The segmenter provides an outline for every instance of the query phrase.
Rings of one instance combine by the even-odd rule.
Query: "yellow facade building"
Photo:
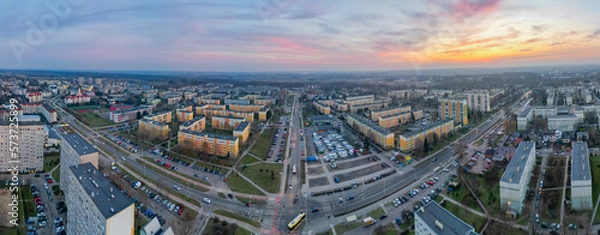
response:
[[[455,124],[468,125],[468,107],[466,99],[448,98],[440,98],[438,101],[438,112],[440,119],[444,120],[450,118],[454,119]]]
[[[233,131],[233,135],[234,137],[238,137],[240,140],[241,144],[245,144],[249,137],[250,132],[251,128],[251,123],[249,122],[242,122],[238,124]]]
[[[199,131],[203,131],[206,127],[206,118],[203,116],[198,116],[190,120],[185,122],[180,125],[179,130],[186,130]]]
[[[409,152],[413,150],[423,144],[425,139],[426,138],[434,133],[440,138],[451,132],[454,128],[454,121],[449,119],[450,120],[439,121],[432,123],[425,127],[419,127],[420,129],[398,135],[398,149],[404,152]]]
[[[162,122],[143,119],[142,119],[138,121],[138,131],[155,137],[159,140],[164,140],[168,139],[169,127],[166,123]]]
[[[374,121],[378,121],[379,119],[379,117],[386,116],[390,116],[396,114],[404,113],[409,112],[412,110],[411,106],[406,106],[402,107],[387,109],[379,111],[372,111],[371,114],[371,120]]]
[[[348,114],[347,119],[347,123],[355,130],[359,132],[376,143],[382,147],[386,149],[390,149],[394,147],[394,134],[388,130],[379,126],[368,119],[359,115],[355,114]]]
[[[329,105],[319,102],[313,102],[313,104],[316,110],[320,113],[324,115],[330,115],[331,113],[331,107],[330,109]]]
[[[237,158],[239,151],[239,137],[213,134],[188,130],[180,130],[178,133],[178,143],[198,151],[209,154],[225,157]]]
[[[170,123],[172,120],[172,112],[170,111],[162,111],[164,112],[160,112],[149,115],[144,117],[143,119],[145,120],[149,120],[159,122]]]
[[[212,116],[211,121],[212,128],[222,130],[232,130],[242,122],[246,121],[245,120],[244,118],[235,117],[231,116]]]

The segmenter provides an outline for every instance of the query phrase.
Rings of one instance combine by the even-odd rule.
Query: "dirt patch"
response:
[[[7,190],[9,189],[2,188],[4,189],[0,189],[0,227],[14,227],[13,225],[9,223],[9,216],[8,212],[9,212],[11,208],[11,207],[7,205],[10,204],[11,200],[11,193]],[[19,213],[24,213],[24,211],[20,211]],[[18,202],[21,203],[21,201]]]

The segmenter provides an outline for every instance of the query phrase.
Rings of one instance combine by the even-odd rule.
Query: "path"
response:
[[[562,194],[563,202],[559,203],[561,204],[560,219],[560,223],[558,224],[563,224],[565,205],[564,200],[567,200],[565,199],[566,191],[567,187],[566,187],[569,174],[568,173],[568,167],[564,167],[565,169],[564,177]],[[570,156],[566,156],[566,164],[568,165]],[[563,228],[564,230],[564,225]]]

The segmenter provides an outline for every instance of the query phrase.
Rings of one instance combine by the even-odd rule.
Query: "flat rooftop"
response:
[[[74,133],[70,133],[72,134],[63,135],[63,137],[66,141],[80,156],[82,155],[86,155],[91,153],[98,152],[93,146],[79,135],[80,134]],[[64,143],[64,140],[60,142]]]
[[[77,179],[77,181],[84,189],[89,197],[94,203],[103,216],[107,219],[118,213],[134,203],[121,193],[117,186],[112,184],[103,174],[90,163],[85,163],[83,164],[77,165],[70,167],[70,169]]]
[[[227,140],[234,141],[239,138],[233,136],[223,135],[209,133],[196,131],[188,130],[180,130],[180,132],[188,134],[196,135],[201,136],[205,136],[209,138]]]
[[[434,201],[431,202],[415,212],[415,215],[422,219],[429,227],[435,234],[442,235],[473,235],[477,234],[472,226],[466,223],[451,213]]]
[[[584,181],[591,180],[591,174],[589,162],[589,154],[588,149],[587,142],[575,141],[577,142],[572,142],[571,173],[571,181]]]
[[[529,108],[525,108],[518,116],[520,118],[526,118],[532,110],[532,108],[528,107]]]
[[[431,122],[424,126],[418,124],[420,123],[418,122],[414,124],[410,127],[408,128],[409,130],[404,133],[401,134],[407,136],[408,136],[416,134],[438,126],[443,125],[449,122],[453,122],[453,120],[451,119],[448,119],[444,120],[439,120]]]
[[[205,119],[205,117],[203,116],[197,116],[195,117],[191,120],[186,121],[181,124],[181,126],[187,127],[191,125],[200,120]]]
[[[531,141],[524,141],[519,144],[516,150],[502,177],[500,181],[513,184],[519,184],[523,172],[527,169],[523,169],[528,158],[529,154],[532,149],[535,151],[535,142]]]
[[[368,126],[372,129],[384,135],[386,135],[392,133],[392,132],[387,129],[381,127],[377,124],[376,124],[369,119],[357,114],[356,114],[351,113],[347,115],[350,116],[362,123]]]
[[[242,121],[244,122],[239,123],[238,126],[235,127],[233,131],[242,131],[247,128],[250,124],[250,122]]]

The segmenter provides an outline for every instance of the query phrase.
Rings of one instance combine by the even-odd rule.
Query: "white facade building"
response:
[[[575,210],[591,210],[593,206],[592,199],[592,182],[589,159],[589,153],[587,143],[578,141],[576,142],[572,142],[571,173],[571,208]]]
[[[523,141],[519,145],[514,154],[503,175],[500,180],[500,198],[501,208],[513,210],[519,213],[521,212],[526,195],[531,174],[535,164],[535,142],[531,141]]]
[[[415,233],[417,235],[477,235],[473,227],[451,213],[434,201],[422,207],[414,213]]]

